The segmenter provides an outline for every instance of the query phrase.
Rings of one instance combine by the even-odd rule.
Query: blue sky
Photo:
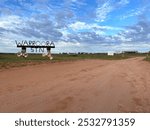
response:
[[[150,51],[150,4],[149,0],[0,0],[0,52],[17,52],[18,50],[15,44],[15,40],[21,41],[22,40],[47,40],[54,41],[56,48],[52,50],[54,53],[61,52],[97,52],[120,51],[129,50],[146,51]]]

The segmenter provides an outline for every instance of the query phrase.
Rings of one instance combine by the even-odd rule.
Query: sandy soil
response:
[[[130,59],[116,61],[98,60],[91,60],[77,61],[46,64],[16,68],[0,71],[0,112],[150,112],[150,63],[142,60],[142,58],[134,58]]]

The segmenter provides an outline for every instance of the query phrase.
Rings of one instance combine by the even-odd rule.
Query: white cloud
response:
[[[146,11],[146,7],[144,7],[140,8],[134,9],[128,12],[128,13],[121,17],[121,19],[126,19],[132,17],[141,15]]]
[[[11,16],[0,17],[0,27],[2,27],[6,29],[13,29],[18,26],[22,25],[23,27],[23,21],[19,16],[13,15],[9,15]]]
[[[23,40],[21,39],[30,40],[43,40],[47,39],[55,41],[56,46],[56,51],[60,52],[65,51],[69,52],[70,51],[98,51],[106,50],[119,49],[119,47],[126,48],[132,48],[136,45],[136,48],[142,48],[148,45],[143,43],[149,43],[150,39],[150,32],[149,34],[150,27],[149,21],[142,20],[146,22],[140,22],[134,25],[126,27],[114,27],[113,25],[117,26],[117,23],[111,23],[111,17],[118,18],[118,12],[116,17],[115,16],[116,11],[126,6],[131,1],[127,0],[97,0],[97,5],[94,4],[88,5],[89,3],[85,0],[62,0],[62,2],[57,2],[54,0],[33,0],[29,1],[25,0],[15,0],[10,4],[6,4],[4,0],[0,0],[3,6],[4,4],[3,9],[0,9],[2,15],[0,17],[0,39],[3,49],[8,48],[16,48],[14,44],[14,40]],[[123,19],[134,16],[142,15],[147,9],[146,7],[138,6],[142,8],[138,8],[135,6],[132,11],[127,12]],[[100,23],[106,20],[109,19],[109,21],[105,23]],[[18,1],[20,4],[14,4]],[[122,12],[126,10],[123,9]],[[0,51],[2,51],[1,47]]]
[[[77,21],[77,22],[70,24],[69,27],[70,27],[74,30],[86,29],[88,27],[86,23],[84,22]]]
[[[69,27],[70,28],[75,31],[85,30],[98,31],[104,32],[104,30],[122,30],[122,28],[117,27],[105,26],[101,26],[96,23],[92,23],[90,24],[83,22],[77,21],[77,22],[70,24]]]
[[[118,2],[114,2],[110,0],[108,0],[102,4],[100,0],[100,2],[98,2],[98,6],[96,10],[96,17],[95,21],[98,22],[104,22],[107,18],[110,13],[115,10],[125,6],[125,5],[129,4],[129,0],[121,0]]]
[[[113,11],[114,7],[109,3],[111,2],[107,2],[105,3],[101,6],[99,6],[96,10],[96,21],[99,22],[103,22],[106,18],[108,14],[112,11]]]
[[[132,41],[132,38],[128,38],[123,35],[117,35],[117,37],[116,37],[118,41],[124,42],[128,42]]]
[[[129,4],[130,3],[129,0],[119,0],[121,1],[117,3],[119,4],[117,5],[122,6]]]
[[[16,28],[22,26],[23,28],[24,24],[24,21],[18,16],[12,15],[8,16],[10,15],[6,15],[5,17],[0,17],[0,28],[2,29],[0,41],[1,47],[0,52],[4,52],[6,51],[13,52],[11,51],[15,52],[14,51],[16,52],[17,51],[15,43],[15,40],[24,39],[25,39],[25,37],[21,35],[16,34],[17,31]]]

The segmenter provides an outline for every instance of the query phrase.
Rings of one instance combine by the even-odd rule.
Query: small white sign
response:
[[[108,52],[109,57],[110,56],[114,56],[114,52]]]

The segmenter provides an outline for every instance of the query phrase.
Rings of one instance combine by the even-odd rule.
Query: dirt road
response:
[[[130,58],[132,59],[120,60],[116,61],[98,60],[90,60],[78,61],[66,62],[54,63],[23,67],[0,71],[0,112],[150,112],[150,63],[142,60],[142,58]]]

